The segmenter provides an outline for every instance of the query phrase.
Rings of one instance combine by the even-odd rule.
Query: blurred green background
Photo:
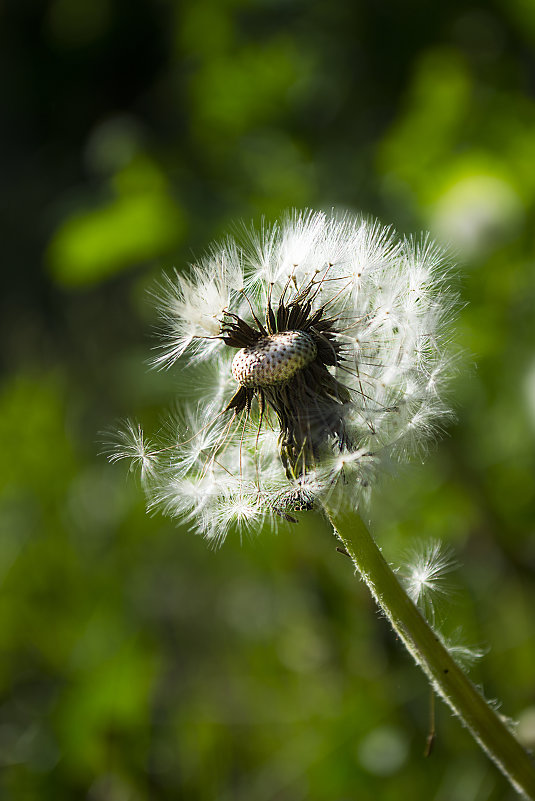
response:
[[[535,746],[535,233],[535,4],[522,0],[441,4],[329,0],[5,0],[0,6],[0,193],[2,236],[0,443],[0,797],[12,801],[187,799],[207,801],[429,801],[513,800],[514,793],[440,702],[437,707],[437,741],[431,758],[422,758],[429,718],[429,687],[390,633],[321,519],[309,512],[299,524],[250,540],[232,534],[220,551],[160,516],[147,517],[137,481],[99,456],[99,432],[128,414],[152,428],[184,387],[178,368],[162,374],[147,369],[156,317],[146,291],[165,269],[182,269],[237,219],[273,218],[290,206],[363,210],[407,233],[428,229],[457,253],[464,302],[455,336],[468,354],[452,394],[459,418],[423,465],[407,467],[384,483],[371,510],[372,526],[387,558],[397,565],[415,540],[437,538],[452,546],[461,564],[450,579],[455,591],[439,616],[449,636],[487,651],[470,674],[519,724],[524,741]]]

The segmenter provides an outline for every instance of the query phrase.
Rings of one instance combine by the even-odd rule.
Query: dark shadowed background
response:
[[[232,533],[219,551],[161,516],[147,517],[136,478],[99,455],[99,432],[130,414],[152,429],[188,380],[177,368],[161,373],[148,370],[156,316],[147,292],[164,270],[183,269],[235,220],[272,219],[291,206],[364,211],[408,234],[428,228],[457,254],[463,302],[455,336],[468,356],[451,392],[459,418],[423,465],[416,464],[384,482],[369,515],[385,556],[397,566],[417,539],[440,538],[454,549],[460,565],[450,577],[452,593],[436,618],[451,639],[486,651],[470,674],[519,726],[522,738],[535,747],[535,5],[521,0],[447,3],[291,0],[6,0],[0,4],[0,180],[2,287],[0,298],[1,387],[0,404],[0,795],[7,800],[186,801],[501,801],[515,796],[449,712],[438,702],[436,748],[427,760],[422,756],[428,731],[429,688],[386,626],[320,517],[308,512],[299,524],[243,541]]]

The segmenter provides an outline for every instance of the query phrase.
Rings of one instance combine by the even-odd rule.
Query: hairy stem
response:
[[[336,510],[326,503],[325,510],[336,534],[369,588],[376,602],[418,665],[423,669],[436,693],[440,695],[521,795],[535,801],[535,764],[501,719],[489,705],[453,659],[400,584],[358,514],[354,511]]]

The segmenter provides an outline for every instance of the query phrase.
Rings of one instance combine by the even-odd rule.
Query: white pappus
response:
[[[166,277],[157,291],[164,340],[154,365],[183,370],[183,381],[193,380],[201,363],[212,380],[195,406],[184,408],[150,449],[139,428],[130,422],[118,432],[111,459],[130,458],[141,467],[149,507],[189,522],[196,530],[215,540],[222,539],[232,525],[258,529],[265,520],[295,520],[293,512],[321,505],[321,499],[339,490],[356,507],[368,493],[383,459],[404,458],[421,450],[450,414],[443,391],[451,366],[446,332],[457,300],[450,287],[450,269],[444,252],[425,236],[419,240],[398,237],[391,229],[348,213],[340,216],[311,211],[292,211],[275,225],[247,229],[213,249],[186,273]]]

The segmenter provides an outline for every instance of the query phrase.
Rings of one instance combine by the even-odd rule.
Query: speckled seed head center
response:
[[[278,333],[259,339],[255,344],[239,350],[232,362],[232,374],[236,381],[243,386],[249,388],[266,387],[286,381],[290,379],[314,360],[317,354],[317,347],[312,337],[306,332],[295,330]]]

